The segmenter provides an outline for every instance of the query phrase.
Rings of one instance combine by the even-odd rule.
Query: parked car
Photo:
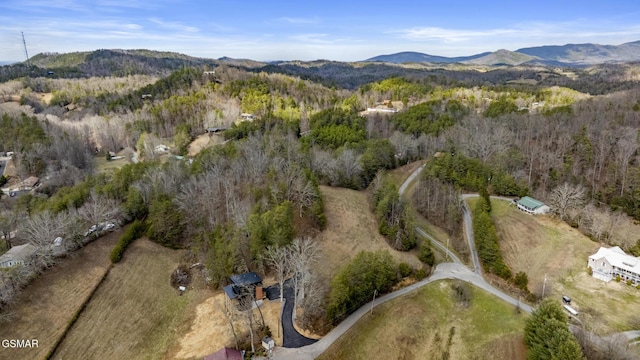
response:
[[[562,300],[565,304],[570,304],[571,302],[571,298],[568,296],[564,296],[563,295]]]
[[[115,228],[115,224],[113,223],[107,223],[104,228],[104,230],[109,231]]]

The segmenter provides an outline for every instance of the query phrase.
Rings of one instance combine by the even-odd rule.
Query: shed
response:
[[[544,214],[549,212],[550,210],[549,206],[545,205],[544,203],[540,201],[527,196],[525,196],[516,201],[517,207],[521,210],[531,214]]]
[[[241,351],[235,349],[224,347],[216,352],[211,354],[204,357],[204,360],[243,360],[243,355]]]
[[[28,264],[34,254],[36,253],[37,249],[36,247],[30,244],[23,244],[25,245],[14,246],[8,251],[0,257],[0,268],[9,268],[17,266],[22,265]]]

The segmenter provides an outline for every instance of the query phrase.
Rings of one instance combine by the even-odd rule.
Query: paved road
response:
[[[482,269],[475,244],[475,240],[473,230],[473,226],[470,208],[465,200],[470,197],[474,197],[479,195],[471,194],[462,194],[461,198],[463,205],[463,220],[465,232],[469,247],[472,261],[474,269],[474,272],[482,276]]]
[[[480,288],[493,294],[515,306],[519,306],[524,311],[531,312],[532,308],[526,304],[524,304],[488,284],[480,275],[474,273],[462,264],[450,263],[443,263],[438,264],[433,274],[427,279],[421,281],[392,293],[387,294],[376,299],[373,303],[373,308],[390,300],[404,295],[432,282],[447,279],[457,279],[466,281]],[[368,314],[372,305],[370,301],[348,317],[324,337],[315,343],[310,345],[298,348],[292,348],[276,347],[273,354],[275,359],[286,360],[309,360],[314,359],[321,354],[360,319]]]
[[[308,338],[298,333],[293,324],[294,291],[292,286],[291,279],[290,279],[285,282],[283,296],[284,294],[285,301],[281,319],[283,334],[283,347],[288,348],[297,348],[309,345],[317,342],[317,340]]]
[[[446,246],[418,226],[415,226],[415,230],[418,235],[429,240],[433,245],[445,253],[448,257],[456,263],[463,264],[463,262]],[[425,166],[426,165],[422,165],[413,172],[402,184],[399,189],[399,194],[403,195],[410,183],[414,181],[417,176],[421,173]]]

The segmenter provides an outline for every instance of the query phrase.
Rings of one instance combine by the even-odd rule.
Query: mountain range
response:
[[[520,65],[524,64],[562,66],[582,66],[605,63],[618,62],[631,62],[640,61],[640,40],[619,45],[602,45],[589,43],[579,44],[568,44],[560,46],[554,45],[524,48],[513,51],[502,49],[492,52],[487,52],[470,56],[454,57],[448,57],[433,55],[417,52],[402,52],[393,54],[376,56],[363,61],[368,62],[406,63],[411,62],[450,63],[485,65]]]

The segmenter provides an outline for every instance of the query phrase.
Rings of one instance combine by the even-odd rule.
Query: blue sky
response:
[[[211,58],[226,56],[259,60],[299,60],[328,59],[344,61],[362,60],[376,55],[407,51],[415,51],[444,56],[460,56],[501,49],[515,50],[524,47],[588,42],[613,45],[640,40],[640,7],[637,0],[607,1],[503,1],[395,1],[303,0],[298,2],[273,0],[254,1],[102,0],[0,0],[0,60],[24,61],[21,31],[25,35],[29,53],[86,51],[105,48],[164,50]]]

